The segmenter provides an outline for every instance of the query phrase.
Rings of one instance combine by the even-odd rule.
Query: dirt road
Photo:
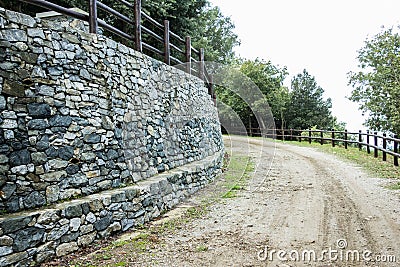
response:
[[[399,196],[396,192],[383,188],[387,180],[369,177],[358,167],[340,160],[333,155],[324,154],[312,148],[302,147],[251,139],[250,144],[246,138],[233,137],[225,140],[227,147],[236,153],[250,154],[257,166],[255,173],[244,190],[240,191],[238,196],[211,205],[205,217],[191,221],[173,234],[159,237],[163,240],[155,244],[146,253],[142,253],[130,266],[400,266],[400,213]],[[188,201],[195,204],[208,190]],[[395,256],[399,263],[393,263]]]

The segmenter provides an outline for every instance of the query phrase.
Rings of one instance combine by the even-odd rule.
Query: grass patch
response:
[[[233,198],[237,197],[237,193],[235,191],[229,190],[231,191],[227,191],[224,195],[223,193],[222,198]]]
[[[202,245],[197,246],[196,251],[199,252],[204,252],[208,251],[208,247],[207,246],[202,244]]]
[[[283,142],[285,143],[298,146],[307,147],[312,147],[322,151],[337,155],[341,158],[358,165],[362,167],[368,172],[371,176],[379,178],[400,178],[400,168],[393,165],[393,157],[387,154],[387,161],[382,161],[382,152],[378,152],[378,158],[375,158],[372,149],[369,155],[365,149],[360,151],[357,147],[353,147],[349,146],[346,150],[343,145],[332,147],[330,143],[322,145],[318,143],[314,143],[290,141]],[[281,140],[276,142],[282,142]]]
[[[397,182],[397,183],[387,186],[388,189],[395,190],[400,190],[400,182]]]
[[[243,190],[247,182],[255,168],[254,163],[249,156],[234,155],[230,157],[229,165],[228,163],[224,175],[224,187],[228,190],[222,194],[221,198],[233,198],[237,196],[238,191]]]
[[[129,241],[127,240],[118,240],[120,241],[116,241],[112,242],[112,243],[111,247],[114,248],[122,247],[123,246],[129,243]]]
[[[151,235],[147,233],[143,233],[139,235],[132,239],[131,243],[134,250],[140,252],[144,252],[147,250],[147,246],[148,246],[150,242],[149,238],[150,236]]]
[[[208,202],[204,202],[204,203],[198,206],[190,207],[186,209],[183,215],[183,216],[171,219],[166,220],[166,221],[159,225],[151,227],[151,230],[150,228],[152,234],[159,235],[165,233],[172,233],[177,230],[182,228],[184,224],[186,224],[195,219],[201,218],[202,217],[206,215],[208,211],[207,208],[209,204]]]
[[[106,253],[99,254],[94,257],[94,260],[101,261],[105,260],[109,260],[112,259],[113,256],[108,252]]]
[[[195,207],[191,207],[186,210],[186,216],[192,219],[200,218],[206,214],[207,212],[206,206],[197,206]]]

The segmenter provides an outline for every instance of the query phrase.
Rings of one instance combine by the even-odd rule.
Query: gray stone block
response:
[[[63,256],[75,251],[79,249],[77,242],[72,242],[68,243],[64,243],[59,245],[56,249],[56,255],[59,256]]]
[[[72,120],[73,119],[69,116],[63,116],[58,115],[51,117],[49,120],[49,125],[52,127],[67,127],[71,124]]]
[[[15,151],[10,154],[9,158],[9,162],[11,166],[15,166],[24,165],[31,163],[31,158],[30,153],[28,150],[24,149],[23,150]]]
[[[17,263],[27,258],[28,258],[28,253],[24,251],[23,252],[15,253],[5,256],[0,258],[0,266],[11,266],[15,263]]]
[[[4,29],[0,31],[3,36],[3,38],[10,42],[26,42],[27,40],[27,36],[26,31],[18,29]]]
[[[102,140],[101,139],[100,135],[96,134],[89,134],[84,136],[84,141],[87,143],[92,143],[90,144],[98,143]]]
[[[69,226],[68,224],[67,224],[60,227],[56,227],[51,230],[47,235],[46,241],[54,241],[59,239],[68,232],[70,227]]]
[[[44,103],[29,103],[31,104],[27,104],[28,114],[33,117],[36,118],[47,118],[51,116],[51,109],[49,105]]]
[[[44,205],[45,203],[46,205],[46,199],[43,195],[36,191],[35,191],[30,194],[24,199],[24,206],[29,209],[32,208]]]
[[[65,217],[68,218],[80,217],[82,214],[82,208],[80,204],[74,204],[65,208]]]
[[[31,119],[27,124],[28,129],[33,130],[43,130],[49,127],[49,125],[46,119]]]
[[[46,229],[34,227],[30,227],[19,231],[15,234],[13,249],[14,251],[19,252],[23,251],[27,249],[35,246],[40,243],[44,235]]]
[[[97,231],[101,231],[106,229],[111,223],[112,219],[110,215],[106,216],[97,220],[94,224],[94,226]]]

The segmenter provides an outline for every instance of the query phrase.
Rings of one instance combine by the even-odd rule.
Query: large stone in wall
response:
[[[51,106],[45,103],[31,103],[27,105],[28,114],[34,118],[47,118],[51,116]]]
[[[30,227],[19,231],[15,233],[15,235],[13,239],[13,250],[17,252],[23,251],[29,248],[33,247],[41,242],[45,232],[45,229],[41,228],[34,227]]]

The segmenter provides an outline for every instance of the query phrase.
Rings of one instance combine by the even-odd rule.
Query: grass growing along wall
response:
[[[238,191],[243,189],[247,182],[250,177],[250,175],[254,170],[254,163],[249,156],[234,155],[230,157],[229,164],[225,173],[224,174],[224,178],[225,182],[224,186],[227,191],[223,193],[222,198],[231,198],[236,196]]]

